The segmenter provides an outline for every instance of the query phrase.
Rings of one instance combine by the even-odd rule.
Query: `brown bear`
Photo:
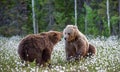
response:
[[[20,57],[23,62],[31,62],[35,61],[37,65],[42,66],[40,65],[46,66],[46,64],[51,64],[49,63],[51,59],[51,54],[53,50],[54,45],[60,41],[62,36],[62,33],[57,31],[48,31],[50,32],[45,32],[38,34],[32,34],[28,35],[24,38],[23,38],[19,44],[18,49],[18,53]]]
[[[63,31],[63,35],[65,40],[65,44],[66,58],[68,61],[74,58],[74,59],[78,60],[82,58],[82,57],[93,56],[96,54],[96,49],[93,45],[89,44],[87,39],[84,34],[79,31],[77,27],[78,26],[71,25],[67,25],[65,29]]]

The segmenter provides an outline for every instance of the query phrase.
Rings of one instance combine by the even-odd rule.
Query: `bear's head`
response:
[[[70,41],[74,40],[76,37],[78,33],[78,29],[77,26],[71,25],[67,25],[63,32],[64,39],[69,42]]]
[[[47,31],[49,39],[54,45],[60,41],[62,37],[62,32],[54,31],[49,31],[48,33]]]

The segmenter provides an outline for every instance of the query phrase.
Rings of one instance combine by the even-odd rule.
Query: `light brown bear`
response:
[[[24,38],[22,39],[18,47],[18,53],[22,61],[32,62],[35,61],[37,65],[42,66],[40,65],[46,66],[47,63],[49,66],[50,62],[49,62],[51,59],[51,54],[53,50],[54,45],[57,43],[61,40],[62,34],[61,32],[54,31],[50,31],[48,32],[44,32],[40,34],[32,34],[28,35]]]
[[[76,26],[72,25],[67,25],[63,32],[63,35],[65,40],[65,44],[66,58],[68,61],[74,58],[77,60],[78,60],[84,57],[93,56],[96,54],[96,49],[93,45],[89,44],[87,39],[84,34],[80,32]]]

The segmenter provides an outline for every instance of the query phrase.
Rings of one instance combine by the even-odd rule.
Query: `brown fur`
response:
[[[63,32],[64,37],[65,41],[65,45],[66,57],[67,60],[72,60],[70,59],[75,58],[77,60],[83,57],[94,55],[96,54],[96,50],[94,46],[88,43],[88,41],[84,34],[81,33],[76,26],[70,25],[66,26],[66,27]],[[88,56],[88,53],[92,53],[90,54]]]
[[[35,59],[36,64],[40,65],[44,65],[45,66],[47,62],[48,64],[51,58],[51,55],[54,45],[60,41],[62,34],[61,32],[53,31],[48,31],[50,32],[46,32],[39,34],[32,34],[28,35],[24,38],[23,38],[18,47],[18,53],[22,61],[24,61],[33,62]]]
[[[90,54],[86,55],[90,57],[95,55],[96,54],[96,50],[95,46],[94,46],[90,44],[89,43],[89,48],[88,53]]]

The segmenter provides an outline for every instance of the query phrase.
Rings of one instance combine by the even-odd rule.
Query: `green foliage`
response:
[[[112,26],[113,25],[117,24],[120,18],[120,17],[116,16],[112,16],[110,21],[111,21]]]
[[[82,15],[78,18],[78,25],[77,25],[80,31],[84,33],[85,33],[85,25],[84,21],[85,17],[86,16]]]
[[[85,4],[84,3],[85,10],[86,8],[86,12],[87,26],[87,34],[90,34],[95,36],[99,34],[98,33],[97,34],[98,30],[96,26],[96,24],[94,20],[97,16],[96,12],[89,6]]]
[[[0,28],[0,34],[1,32],[0,36],[1,35],[8,37],[10,36],[17,35],[15,34],[19,31],[13,26],[12,26],[8,28],[8,26],[3,26],[1,27]]]

